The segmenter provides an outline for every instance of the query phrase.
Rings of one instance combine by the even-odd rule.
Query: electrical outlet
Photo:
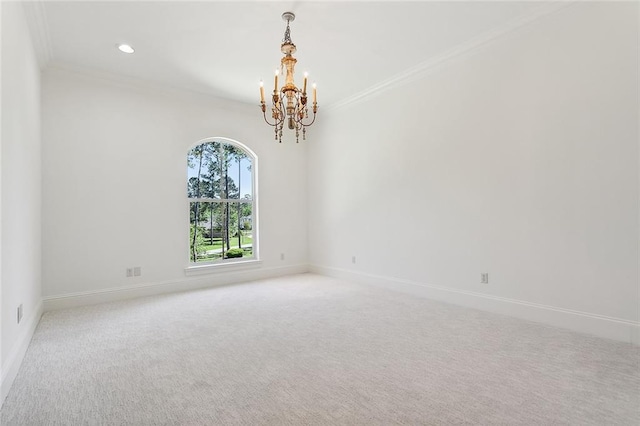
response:
[[[281,253],[280,258],[281,260],[285,260],[285,254],[283,253]]]
[[[17,308],[17,321],[18,325],[20,323],[23,316],[23,304],[20,304]]]
[[[137,276],[141,276],[141,268],[139,265],[138,267],[134,267],[134,273],[133,275],[137,277]]]
[[[132,277],[133,275],[133,268],[126,268],[126,277]]]
[[[352,256],[352,260],[351,258],[352,264],[356,264],[356,256]]]
[[[489,282],[489,274],[487,273],[481,273],[481,283],[484,284],[488,284]]]

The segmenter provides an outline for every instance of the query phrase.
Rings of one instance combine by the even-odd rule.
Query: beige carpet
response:
[[[452,306],[376,288],[306,274],[252,283],[46,313],[39,325],[18,376],[0,414],[2,425],[415,425],[419,424],[640,425],[640,350],[636,347],[479,311]]]

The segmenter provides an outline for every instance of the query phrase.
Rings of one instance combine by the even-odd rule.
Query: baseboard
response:
[[[131,286],[107,288],[98,290],[43,297],[44,311],[56,310],[141,297],[200,289],[289,275],[305,273],[309,270],[307,264],[279,267],[251,269],[212,275],[193,277],[186,277],[180,280],[146,283]]]
[[[9,353],[6,363],[2,367],[2,374],[0,377],[0,409],[4,402],[17,375],[27,350],[43,312],[43,304],[41,301],[37,306],[33,313],[27,320],[23,329],[23,333]]]
[[[640,345],[640,323],[632,321],[572,310],[483,294],[433,285],[412,281],[317,265],[310,265],[309,271],[318,274],[381,287],[458,305],[510,316],[610,339]]]

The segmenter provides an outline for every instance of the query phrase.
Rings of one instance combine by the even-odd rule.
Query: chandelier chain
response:
[[[292,44],[292,41],[290,35],[290,25],[289,27],[290,20],[287,20],[287,26],[285,31],[283,41],[282,39],[283,44]]]

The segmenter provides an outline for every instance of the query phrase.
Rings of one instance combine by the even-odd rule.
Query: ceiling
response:
[[[541,2],[419,2],[374,1],[370,2],[298,1],[273,2],[263,1],[246,2],[130,1],[126,2],[58,1],[40,3],[37,24],[48,53],[45,67],[54,65],[108,73],[255,104],[259,101],[258,81],[263,78],[268,92],[272,87],[273,72],[281,59],[280,46],[286,25],[280,15],[285,11],[293,11],[297,17],[291,24],[291,38],[297,46],[296,82],[300,85],[302,72],[309,71],[310,80],[318,83],[318,101],[320,105],[330,105],[360,93],[411,68],[534,12]],[[120,53],[115,47],[117,43],[128,43],[137,50],[131,55]]]

